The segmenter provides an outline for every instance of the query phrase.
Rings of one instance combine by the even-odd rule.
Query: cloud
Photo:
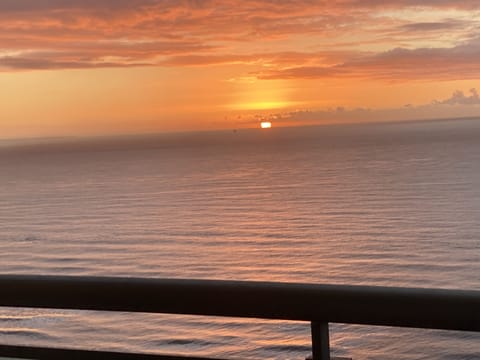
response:
[[[3,12],[15,13],[20,12],[45,12],[69,10],[75,9],[80,10],[97,11],[102,10],[121,11],[125,9],[139,8],[159,3],[159,1],[151,0],[71,0],[67,1],[61,0],[2,0],[0,3],[0,11]]]
[[[480,97],[475,87],[469,90],[469,91],[471,95],[470,96],[466,96],[463,92],[463,91],[458,90],[453,93],[451,97],[442,101],[434,101],[433,104],[437,104],[460,105],[480,105]]]
[[[474,39],[451,48],[423,48],[413,49],[397,48],[383,52],[358,56],[342,63],[331,66],[306,66],[271,69],[257,73],[258,77],[262,79],[293,79],[297,78],[308,79],[323,79],[344,77],[353,78],[378,79],[394,81],[421,80],[476,79],[480,77],[480,39]]]
[[[353,76],[382,79],[429,78],[421,68],[433,62],[431,77],[443,78],[457,74],[461,78],[471,78],[478,75],[478,65],[473,63],[479,54],[478,44],[473,41],[462,47],[461,42],[473,38],[480,21],[471,11],[480,8],[479,1],[423,0],[340,0],[324,1],[302,0],[202,0],[2,0],[0,4],[0,68],[5,71],[13,70],[76,68],[102,66],[210,66],[226,64],[245,64],[257,68],[256,73],[260,79],[321,78]],[[434,48],[426,48],[418,44],[418,37],[440,43]],[[407,10],[416,13],[415,22],[398,15]],[[453,18],[455,11],[461,13],[461,17]],[[459,71],[451,71],[456,64]],[[466,47],[473,46],[473,52]]]
[[[156,6],[165,8],[180,7],[196,9],[203,8],[218,8],[224,10],[239,11],[256,9],[262,12],[277,13],[281,16],[285,9],[301,11],[304,9],[341,9],[364,8],[370,9],[381,8],[429,7],[434,8],[445,8],[478,9],[480,5],[477,0],[334,0],[326,1],[304,0],[200,0],[68,0],[1,0],[0,5],[0,12],[20,12],[53,11],[72,9],[92,10],[105,9],[116,11]]]
[[[480,4],[475,0],[460,0],[458,1],[452,0],[391,0],[348,0],[344,1],[332,1],[340,6],[344,6],[348,7],[355,6],[367,8],[387,7],[394,8],[403,8],[407,7],[420,8],[425,7],[441,9],[442,8],[467,9],[476,9],[480,8]]]
[[[54,49],[23,50],[23,48],[11,50],[2,56],[0,50],[0,69],[21,70],[62,69],[102,67],[154,66],[159,65],[161,61],[173,54],[179,56],[186,53],[212,51],[213,46],[203,45],[192,41],[178,40],[144,41],[114,40],[107,40],[103,41],[87,42],[80,41],[76,43],[57,43]]]
[[[29,57],[11,57],[7,56],[5,57],[0,57],[0,68],[5,68],[21,70],[25,70],[70,69],[101,68],[100,67],[106,68],[136,66],[145,66],[150,64],[135,62],[128,63],[127,61],[120,59],[110,59],[106,58],[102,60],[94,61],[88,61],[72,60],[68,61],[57,59],[53,59]]]
[[[458,28],[462,28],[466,25],[465,22],[450,20],[445,21],[433,22],[414,22],[401,25],[398,29],[402,31],[411,32],[422,32],[420,33],[435,31],[433,32],[441,31],[445,31],[454,29]]]

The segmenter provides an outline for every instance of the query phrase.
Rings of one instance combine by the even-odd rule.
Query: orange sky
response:
[[[324,123],[480,116],[480,97],[475,89],[480,87],[480,2],[476,0],[341,0],[335,1],[287,0],[283,1],[233,0],[213,1],[139,0],[1,0],[0,8],[0,138],[42,136],[134,133],[186,130],[255,127],[265,117],[276,126]]]

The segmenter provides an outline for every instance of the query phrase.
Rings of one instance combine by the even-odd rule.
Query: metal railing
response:
[[[472,331],[480,331],[480,291],[333,285],[232,281],[98,277],[30,276],[5,275],[0,277],[0,306],[17,307],[160,313],[238,317],[306,321],[311,322],[313,360],[326,360],[330,359],[328,323],[338,323]],[[162,359],[169,360],[186,358],[179,356],[170,356],[137,354],[0,345],[0,356],[35,359]]]

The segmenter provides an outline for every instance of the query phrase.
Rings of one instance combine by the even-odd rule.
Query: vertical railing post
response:
[[[329,326],[328,322],[322,322],[312,321],[311,324],[312,350],[312,360],[330,360],[330,355],[329,332]]]

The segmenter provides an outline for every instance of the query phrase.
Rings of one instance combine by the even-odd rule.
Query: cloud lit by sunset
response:
[[[103,0],[87,1],[6,0],[0,2],[0,137],[102,134],[255,127],[259,116],[276,118],[275,124],[288,126],[334,122],[372,121],[471,116],[480,115],[480,100],[476,89],[480,89],[480,3],[474,0],[456,1],[260,1],[256,0],[234,1]]]

